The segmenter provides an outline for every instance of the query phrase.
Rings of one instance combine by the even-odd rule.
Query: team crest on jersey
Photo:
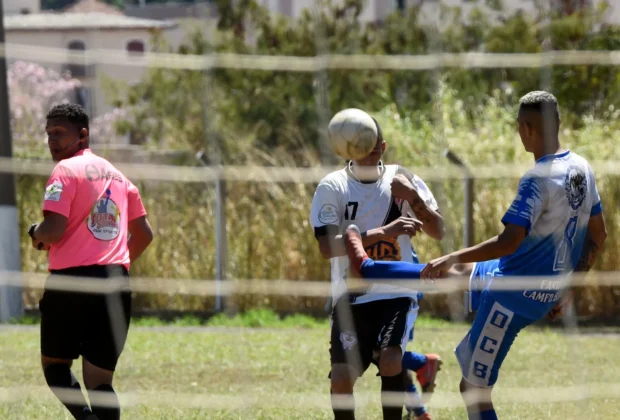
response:
[[[355,332],[349,331],[345,331],[340,334],[340,340],[343,346],[344,350],[350,350],[356,345],[358,341]]]
[[[320,209],[318,217],[320,222],[324,224],[337,224],[339,220],[337,211],[336,206],[330,204],[326,204]]]
[[[114,239],[119,235],[120,225],[120,211],[116,203],[111,198],[111,194],[110,190],[106,190],[106,196],[99,199],[91,211],[86,221],[88,228],[96,239],[108,241]]]
[[[582,169],[577,166],[573,165],[568,168],[565,180],[565,192],[570,205],[573,210],[577,210],[582,204],[587,194],[587,180],[585,174]]]

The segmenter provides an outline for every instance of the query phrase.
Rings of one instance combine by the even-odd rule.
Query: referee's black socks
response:
[[[83,419],[86,415],[91,414],[89,407],[81,391],[81,386],[71,371],[69,365],[65,364],[52,364],[44,367],[44,375],[47,383],[57,397],[65,406],[75,419],[79,420]]]
[[[381,376],[382,407],[384,420],[401,420],[405,396],[405,388],[403,374],[405,373],[401,371],[398,375],[392,376]]]
[[[117,396],[112,386],[107,384],[102,384],[89,391],[96,393],[91,396],[91,405],[93,414],[95,414],[99,420],[120,420],[120,404]]]

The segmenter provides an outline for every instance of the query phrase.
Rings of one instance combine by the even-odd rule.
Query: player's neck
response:
[[[538,150],[534,151],[534,157],[536,161],[537,161],[545,156],[557,154],[562,152],[566,150],[561,147],[558,139],[555,139],[548,142],[544,142]]]
[[[350,169],[353,174],[360,182],[364,182],[375,181],[381,177],[382,171],[382,167],[384,166],[379,163],[375,165],[359,165],[354,162],[350,165]]]

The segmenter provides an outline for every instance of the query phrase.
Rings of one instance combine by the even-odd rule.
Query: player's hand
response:
[[[391,192],[393,197],[405,200],[406,201],[410,201],[417,193],[414,187],[408,178],[401,174],[397,174],[393,179],[391,183]]]
[[[407,217],[403,216],[384,227],[384,234],[389,237],[397,237],[401,235],[407,235],[411,237],[422,231],[423,223],[417,219],[411,217]]]
[[[449,271],[454,264],[458,263],[458,258],[452,254],[449,254],[433,260],[426,265],[420,274],[420,279],[433,279],[447,277]]]
[[[556,321],[563,317],[566,312],[573,302],[573,295],[572,291],[567,291],[563,297],[559,301],[548,314],[548,318],[555,322]]]
[[[43,251],[47,251],[51,248],[50,247],[48,244],[44,244],[43,242],[33,239],[32,240],[32,245],[35,249]]]

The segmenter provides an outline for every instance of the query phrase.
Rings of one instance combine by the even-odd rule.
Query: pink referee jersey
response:
[[[119,171],[108,161],[92,153],[90,149],[85,149],[68,159],[60,161],[56,166],[47,182],[43,210],[58,213],[68,218],[67,226],[61,241],[51,245],[49,253],[49,270],[57,270],[71,267],[95,265],[124,265],[128,270],[130,265],[129,253],[127,245],[128,235],[128,222],[146,214],[138,189]]]

